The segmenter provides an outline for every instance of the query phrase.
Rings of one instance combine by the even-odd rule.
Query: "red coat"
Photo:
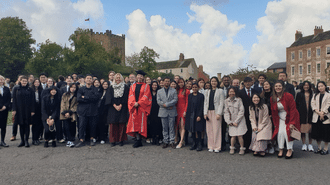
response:
[[[136,108],[134,105],[136,101],[135,96],[136,83],[135,83],[131,85],[129,92],[128,103],[129,115],[129,119],[126,133],[131,136],[135,138],[135,133],[140,133],[143,137],[147,138],[147,117],[150,113],[152,102],[152,98],[149,85],[144,83],[140,83],[138,84],[142,84],[140,91],[138,102],[139,106]]]
[[[181,118],[182,118],[184,123],[185,123],[185,117],[183,117],[183,113],[187,110],[188,102],[188,97],[190,93],[191,92],[187,89],[185,89],[185,94],[183,95],[182,93],[184,89],[182,88],[180,89],[179,90],[177,94],[178,94],[178,101],[176,106],[177,110],[177,115],[178,113],[176,120],[177,118],[176,123],[176,125],[179,125],[180,123]]]
[[[287,113],[285,122],[286,126],[286,129],[289,141],[293,141],[293,140],[290,136],[290,126],[291,124],[295,126],[299,131],[300,129],[300,119],[298,110],[296,108],[296,104],[294,98],[290,93],[284,92],[284,93],[281,99],[280,100],[286,112]],[[275,127],[272,138],[273,140],[277,136],[279,129],[279,119],[278,111],[277,102],[273,102],[272,97],[270,97],[271,107],[273,123]]]

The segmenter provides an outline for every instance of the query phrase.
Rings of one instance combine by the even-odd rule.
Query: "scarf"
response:
[[[114,98],[118,98],[122,97],[124,93],[124,90],[125,84],[122,82],[118,84],[113,83],[111,86],[113,87],[114,91]]]

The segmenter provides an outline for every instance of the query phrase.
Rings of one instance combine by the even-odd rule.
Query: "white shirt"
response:
[[[43,89],[44,89],[48,86],[47,85],[46,83],[41,83]]]
[[[3,92],[4,86],[0,86],[0,93],[3,97]]]
[[[248,90],[246,87],[245,90],[247,95],[250,94],[250,98],[252,96],[251,92],[251,88]]]

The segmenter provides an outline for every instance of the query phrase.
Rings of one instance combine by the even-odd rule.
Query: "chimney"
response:
[[[222,73],[217,73],[217,76],[220,81],[222,78]]]
[[[202,72],[203,72],[203,65],[199,65],[198,70]]]
[[[184,54],[182,53],[180,53],[179,57],[179,61],[183,61],[184,59]]]
[[[322,26],[315,26],[314,32],[314,36],[318,35],[319,33],[323,33],[323,31]]]
[[[300,38],[302,38],[302,32],[297,30],[296,29],[295,37],[295,41],[296,41]]]

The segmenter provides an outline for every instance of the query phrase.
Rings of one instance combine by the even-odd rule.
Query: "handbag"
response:
[[[291,134],[290,132],[290,137],[296,140],[301,140],[301,132],[295,127],[291,129],[290,130]]]
[[[52,126],[49,126],[49,130],[51,132],[52,132],[56,131],[55,122],[54,122]],[[51,116],[48,118],[51,119]],[[47,123],[49,125],[48,120]]]

